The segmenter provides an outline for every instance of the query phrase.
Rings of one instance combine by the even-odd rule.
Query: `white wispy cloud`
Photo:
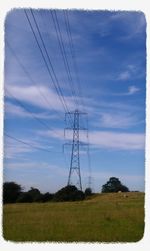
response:
[[[65,172],[66,174],[66,168],[64,171],[64,168],[58,167],[60,166],[50,164],[43,161],[38,162],[36,161],[32,161],[30,162],[26,160],[27,161],[22,162],[18,161],[15,161],[11,163],[7,163],[7,168],[12,169],[21,169],[25,171],[23,172],[27,172],[30,170],[28,169],[37,171],[37,169],[47,170],[52,172],[54,176],[54,172],[55,173],[63,175]]]
[[[110,17],[112,23],[113,21],[115,25],[117,21],[118,22],[122,25],[123,30],[124,28],[124,34],[118,39],[131,39],[139,35],[143,32],[145,31],[146,22],[145,18],[144,13],[140,12],[126,11],[120,11],[122,12],[117,12]]]
[[[105,149],[124,150],[144,150],[145,144],[145,137],[144,133],[121,133],[117,132],[101,131],[91,131],[89,134],[90,140],[90,144],[98,148]],[[64,140],[64,136],[62,131],[58,130],[56,130],[54,131],[61,135],[60,136],[55,134],[51,131],[39,131],[38,134],[39,134],[46,137],[51,137],[56,138],[60,140]],[[87,139],[85,133],[81,133],[80,136],[80,140],[83,142],[87,143]],[[71,132],[67,134],[66,139],[71,140],[72,138],[72,132]]]
[[[51,114],[51,112],[54,112],[54,109],[59,112],[64,114],[64,108],[58,97],[58,95],[53,90],[46,86],[39,85],[40,89],[42,93],[46,98],[46,100],[43,100],[43,98],[38,90],[36,86],[30,85],[32,86],[25,86],[25,85],[20,87],[19,85],[7,85],[8,93],[6,89],[5,94],[5,96],[12,99],[15,103],[14,103],[7,101],[5,102],[5,106],[4,108],[7,113],[18,116],[19,117],[32,117],[31,113],[24,109],[20,104],[16,102],[15,98],[21,102],[21,103],[25,102],[26,103],[42,109],[45,111],[36,113],[32,112],[32,114],[39,118],[48,119],[54,119],[59,117],[56,113]],[[99,102],[95,101],[92,97],[83,97],[83,101],[87,112],[90,113],[94,111],[98,103]],[[114,108],[119,107],[124,109],[128,108],[132,108],[128,105],[117,103],[111,103],[103,102],[103,101],[100,103],[101,107],[110,107],[108,108],[116,107]],[[74,98],[67,96],[64,95],[64,98],[68,107],[71,112],[75,109]],[[78,97],[74,97],[78,100],[78,109],[83,111],[84,107],[82,105],[82,98]],[[105,93],[100,90],[99,90],[100,94],[103,95]],[[45,101],[48,100],[48,102]]]
[[[129,71],[124,71],[120,73],[117,79],[118,80],[126,80],[130,79],[131,75]]]
[[[100,118],[98,122],[95,122],[97,126],[107,128],[122,128],[120,129],[128,128],[134,125],[135,127],[135,124],[139,123],[138,118],[134,115],[131,113],[117,112],[115,113],[103,112],[101,113],[100,114]]]
[[[24,159],[24,155],[27,153],[30,153],[35,151],[36,150],[31,147],[24,144],[19,143],[15,141],[15,144],[13,140],[13,142],[8,141],[10,142],[5,145],[4,146],[4,155],[5,159],[13,159],[21,157],[19,158]]]
[[[40,113],[41,112],[36,113],[32,112],[33,113],[28,112],[22,107],[18,105],[13,104],[9,102],[5,102],[5,106],[4,110],[6,114],[9,113],[9,115],[20,117],[25,118],[33,118],[33,116],[34,116],[41,119],[56,119],[56,116],[55,116],[51,114],[45,113],[46,112]]]
[[[12,95],[21,101],[25,101],[25,102],[29,103],[38,107],[40,107],[48,109],[50,108],[48,103],[47,102],[43,102],[42,98],[40,94],[35,86],[26,86],[12,85],[7,88]],[[57,109],[60,110],[61,108],[60,102],[59,101],[55,94],[52,90],[47,88],[48,87],[41,86],[40,88],[42,89],[42,93],[47,96],[48,100],[49,98],[54,105],[56,110]],[[6,96],[12,98],[13,98],[7,91],[6,92]]]
[[[140,91],[140,89],[135,86],[129,86],[128,90],[128,94],[131,95],[136,93]]]
[[[133,111],[137,111],[141,108],[138,106],[136,106],[136,107],[128,103],[116,101],[109,102],[103,101],[102,100],[99,104],[99,106],[97,106],[97,110],[100,111],[102,109],[104,109],[112,112],[113,113],[119,111],[129,112],[130,110],[130,112]]]
[[[48,86],[39,85],[40,90],[45,97],[48,102],[45,102],[42,97],[36,86],[33,85],[29,86],[9,85],[7,88],[9,92],[6,91],[5,95],[7,96],[5,97],[13,98],[13,96],[19,100],[22,101],[26,102],[38,107],[47,109],[48,110],[52,110],[54,109],[58,111],[63,111],[63,109],[64,109],[60,100],[58,97],[58,95],[52,89],[47,87]],[[72,109],[74,108],[74,102],[72,99],[72,98],[66,96],[65,99],[68,106]]]
[[[144,76],[145,72],[143,70],[145,69],[141,67],[137,57],[137,55],[135,55],[135,57],[131,62],[131,58],[126,60],[120,65],[120,69],[113,78],[114,78],[114,80],[122,81],[131,80],[139,79]]]
[[[117,36],[117,40],[123,40],[131,39],[141,34],[145,29],[146,22],[145,19],[144,15],[142,12],[128,11],[113,11],[115,12],[110,12],[110,14],[106,19],[98,21],[98,25],[100,32],[100,36],[102,37],[106,37],[112,34],[113,32],[113,28],[116,27],[117,27],[117,25],[121,26],[122,28],[123,33]]]
[[[128,96],[136,94],[140,92],[142,90],[134,85],[133,85],[128,87],[128,91],[126,92],[112,93],[106,95],[115,96]]]
[[[144,134],[132,133],[122,133],[110,132],[104,131],[100,132],[94,131],[96,132],[91,132],[90,137],[92,145],[93,144],[100,148],[107,149],[127,150],[143,150],[145,145],[145,136]]]
[[[117,80],[124,80],[122,81],[127,80],[128,80],[132,78],[136,75],[137,71],[137,66],[136,66],[132,64],[128,64],[123,71],[118,74]]]
[[[35,140],[29,136],[27,137],[18,137],[10,138],[6,136],[5,135],[4,142],[4,155],[5,159],[20,159],[18,158],[24,159],[26,153],[32,153],[36,151],[41,151],[40,148],[50,151],[52,150],[50,144],[47,147],[47,142],[45,146],[44,142],[41,142],[35,138]],[[20,142],[18,141],[16,140],[20,140]],[[23,142],[25,143],[22,143]]]

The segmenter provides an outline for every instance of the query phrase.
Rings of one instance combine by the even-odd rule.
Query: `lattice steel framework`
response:
[[[81,175],[80,168],[80,145],[86,145],[85,143],[81,143],[80,140],[80,130],[87,130],[87,128],[81,127],[80,124],[80,116],[82,115],[86,115],[86,113],[80,112],[77,110],[76,110],[73,112],[66,113],[66,117],[68,115],[73,117],[73,123],[71,127],[67,127],[64,129],[72,130],[73,134],[72,143],[66,143],[72,146],[71,153],[70,166],[68,180],[68,185],[72,185],[72,180],[76,173],[76,177],[77,183],[73,185],[79,186],[78,187],[81,191],[82,189]],[[66,120],[67,122],[67,119]]]

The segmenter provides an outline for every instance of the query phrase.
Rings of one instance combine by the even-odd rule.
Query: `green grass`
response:
[[[5,239],[8,240],[20,242],[27,241],[41,241],[74,242],[134,242],[138,241],[142,238],[144,230],[144,193],[134,193],[130,192],[125,199],[124,193],[110,194],[101,194],[93,196],[91,199],[79,202],[36,203],[14,204],[4,205],[3,220],[3,234]]]

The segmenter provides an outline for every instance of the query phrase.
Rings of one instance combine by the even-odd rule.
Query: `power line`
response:
[[[66,14],[66,13],[65,9],[63,12],[64,16],[65,24],[68,37],[69,41],[70,52],[71,54],[73,64],[76,76],[76,79],[77,77],[77,75],[75,67],[75,62],[74,58],[75,54],[74,56],[73,46],[71,34],[70,29],[68,17]],[[77,87],[78,95],[79,97],[79,91]],[[78,83],[78,79],[77,78],[77,83]]]
[[[67,58],[66,53],[63,42],[62,37],[62,36],[59,24],[56,13],[54,11],[55,16],[53,15],[53,11],[51,11],[51,15],[54,26],[56,32],[58,43],[60,50],[63,60],[64,64],[67,74],[69,82],[67,82],[70,89],[71,89],[72,97],[74,97],[75,106],[76,104],[77,106],[77,102],[75,96],[76,96],[74,90],[72,82],[72,79],[69,66]]]
[[[85,105],[83,99],[83,97],[81,85],[79,76],[78,69],[77,65],[75,52],[73,40],[72,36],[70,23],[69,20],[68,12],[66,10],[62,11],[64,12],[64,16],[65,20],[66,28],[69,40],[70,50],[72,58],[74,68],[76,76],[78,86],[77,90],[78,88],[78,95],[81,99],[82,107],[86,106]]]
[[[37,38],[31,22],[26,10],[24,10],[26,17],[28,21],[30,27],[35,39],[42,56],[43,59],[47,69],[50,77],[55,88],[58,96],[63,106],[65,111],[69,111],[64,98],[63,94],[59,85],[59,83],[53,67],[50,57],[48,53],[43,39],[38,25],[36,21],[36,19],[32,10],[31,8],[30,10],[31,14],[33,18],[35,24],[39,35],[45,52],[47,56],[47,58],[51,68],[51,70],[50,72],[49,66],[46,60],[40,45]],[[53,75],[51,74],[53,73]],[[56,83],[54,82],[56,81]],[[52,70],[52,73],[51,72]],[[54,80],[55,78],[55,81]]]
[[[39,147],[33,146],[32,144],[25,142],[24,141],[19,139],[4,132],[5,135],[10,138],[18,142],[28,146],[36,149],[39,150],[51,153],[62,153],[60,152],[52,151]]]
[[[78,102],[76,96],[75,88],[74,87],[73,80],[72,78],[70,69],[69,64],[67,57],[65,48],[64,43],[62,37],[61,29],[60,28],[58,19],[56,11],[55,10],[53,11],[51,11],[52,21],[53,19],[54,27],[56,32],[57,38],[59,45],[60,50],[62,55],[64,64],[67,74],[69,82],[68,81],[69,85],[70,89],[71,87],[72,97],[74,97],[74,99],[76,106],[78,106]],[[54,12],[54,14],[52,13]]]
[[[85,109],[85,105],[84,103],[82,90],[79,76],[77,64],[76,58],[74,45],[72,36],[68,13],[66,10],[63,11],[64,17],[66,28],[67,33],[69,42],[70,52],[72,59],[74,70],[76,78],[77,86],[76,85],[77,90],[80,103],[83,109],[83,111],[87,111]],[[85,123],[83,119],[83,124],[85,127]]]

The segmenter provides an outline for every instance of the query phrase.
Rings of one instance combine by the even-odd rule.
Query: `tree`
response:
[[[56,201],[72,201],[83,200],[85,197],[84,193],[76,188],[75,186],[69,185],[65,187],[64,187],[57,192],[55,193],[54,198],[53,200]]]
[[[33,202],[33,199],[31,195],[27,192],[22,192],[18,198],[17,198],[16,202],[19,203],[26,203]]]
[[[21,186],[14,182],[5,182],[3,185],[3,200],[4,204],[7,203],[15,203],[20,194],[21,194],[22,188]]]
[[[37,188],[31,187],[29,191],[27,192],[30,197],[32,198],[31,202],[36,202],[41,201],[41,198],[42,196],[40,192]]]
[[[42,194],[41,199],[42,202],[47,202],[52,200],[53,198],[53,194],[51,194],[48,192],[44,194]]]
[[[119,191],[124,192],[129,192],[129,190],[126,186],[121,183],[119,179],[115,177],[111,177],[107,183],[102,186],[102,193],[117,192]]]
[[[22,192],[18,198],[16,202],[22,203],[29,202],[29,203],[32,202],[38,202],[42,201],[42,195],[38,189],[36,188],[31,187],[29,191],[26,192]]]
[[[89,187],[85,189],[85,196],[91,196],[92,194],[92,189]]]

